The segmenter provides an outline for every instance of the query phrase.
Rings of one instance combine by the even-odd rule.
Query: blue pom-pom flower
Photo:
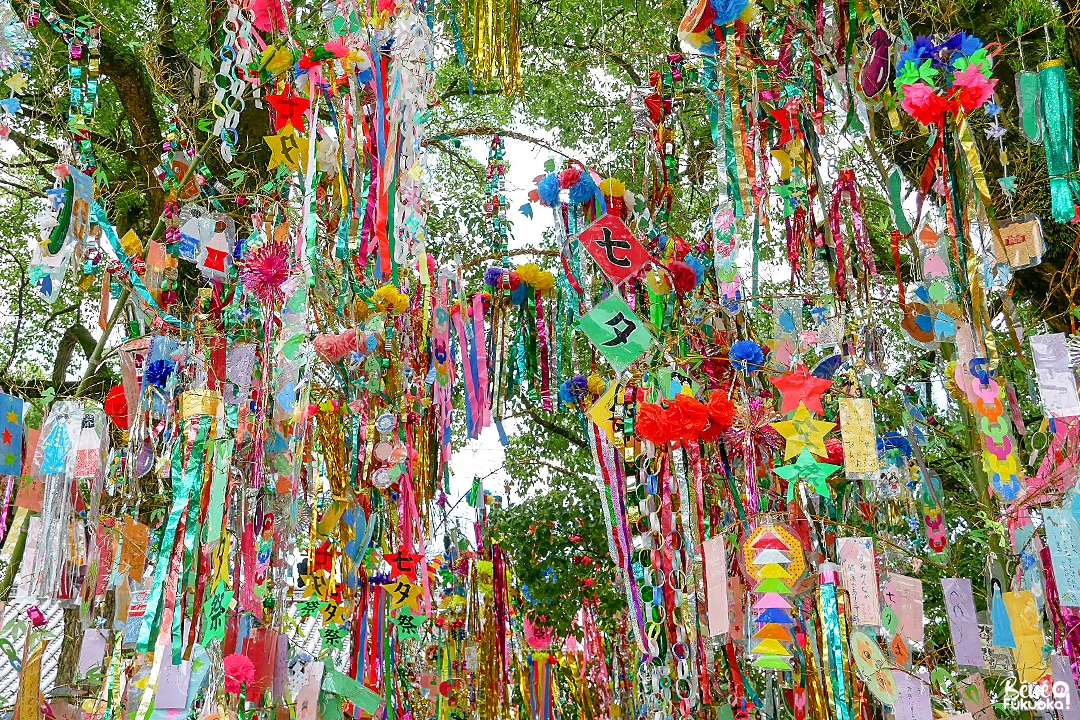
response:
[[[763,349],[755,342],[748,340],[743,340],[732,344],[730,351],[730,361],[735,368],[744,373],[751,374],[761,369],[764,359]]]

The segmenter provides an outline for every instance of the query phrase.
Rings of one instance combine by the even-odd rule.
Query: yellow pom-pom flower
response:
[[[394,286],[389,283],[378,288],[374,294],[374,298],[379,308],[395,314],[399,314],[407,310],[409,303],[409,296],[401,292]]]
[[[601,182],[600,187],[602,193],[608,198],[617,197],[623,197],[626,191],[626,186],[624,182],[614,177],[609,177]]]
[[[267,71],[274,75],[280,74],[292,68],[295,62],[295,58],[291,50],[286,47],[271,44],[267,46],[260,56],[260,65]]]

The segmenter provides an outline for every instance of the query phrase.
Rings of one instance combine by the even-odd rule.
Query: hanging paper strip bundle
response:
[[[1021,298],[1015,273],[1060,251],[1056,226],[1077,216],[1073,108],[1063,60],[1018,75],[1021,132],[1046,154],[1049,216],[996,217],[1017,195],[1002,139],[1010,122],[997,93],[1008,43],[985,43],[967,32],[913,37],[901,9],[838,3],[692,2],[675,31],[681,47],[658,57],[615,56],[607,30],[595,40],[605,84],[616,66],[642,69],[621,113],[578,158],[547,159],[529,189],[511,181],[524,133],[484,127],[443,132],[448,113],[492,94],[533,97],[532,10],[512,0],[476,0],[448,10],[403,0],[360,7],[341,2],[314,15],[278,0],[221,6],[202,65],[213,70],[207,117],[191,127],[183,103],[173,103],[150,156],[161,222],[149,235],[122,216],[125,197],[108,191],[112,138],[100,134],[105,25],[31,2],[28,26],[42,18],[67,51],[65,146],[44,195],[25,282],[52,307],[66,290],[101,287],[101,339],[83,384],[59,381],[46,393],[0,382],[0,584],[5,616],[0,647],[19,677],[10,694],[18,718],[293,718],[297,720],[623,717],[854,720],[889,713],[904,720],[1075,708],[1080,644],[1077,344],[1069,310],[1052,319]],[[0,133],[18,132],[30,42],[12,18],[0,47],[7,88]],[[482,135],[477,186],[442,164]],[[56,643],[72,697],[43,684]],[[916,141],[917,169],[877,149]],[[515,229],[543,221],[544,246],[525,246]],[[508,473],[483,476],[474,457],[491,452]]]

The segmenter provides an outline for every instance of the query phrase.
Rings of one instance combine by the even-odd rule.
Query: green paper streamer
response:
[[[172,554],[180,521],[187,509],[193,486],[201,478],[204,467],[207,437],[213,421],[211,416],[198,416],[190,421],[198,425],[186,469],[183,465],[187,443],[178,441],[173,450],[171,473],[174,484],[174,496],[170,515],[163,529],[157,557],[155,561],[155,574],[147,602],[146,611],[139,635],[137,646],[138,652],[147,653],[157,640],[165,581],[170,568]],[[187,436],[190,430],[190,424],[182,437]]]
[[[1053,219],[1060,223],[1069,223],[1075,216],[1074,198],[1080,197],[1080,186],[1075,179],[1067,177],[1075,171],[1073,126],[1074,116],[1072,96],[1066,77],[1064,62],[1056,58],[1039,66],[1039,78],[1041,90],[1043,118],[1045,131],[1044,140],[1050,184]]]

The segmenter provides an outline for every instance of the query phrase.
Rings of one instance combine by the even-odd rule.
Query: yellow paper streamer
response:
[[[1013,651],[1017,674],[1021,683],[1032,683],[1038,681],[1048,670],[1043,661],[1042,650],[1044,642],[1039,615],[1034,595],[1031,591],[1005,592],[1002,597],[1011,622],[1014,637],[1017,646]]]

